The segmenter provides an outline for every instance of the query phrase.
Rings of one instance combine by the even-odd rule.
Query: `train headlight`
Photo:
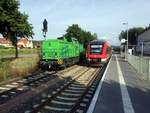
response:
[[[103,62],[107,61],[107,58],[102,58],[101,61]]]
[[[90,57],[88,60],[89,61],[91,61]]]
[[[63,64],[63,60],[62,59],[58,59],[57,63],[60,65]]]

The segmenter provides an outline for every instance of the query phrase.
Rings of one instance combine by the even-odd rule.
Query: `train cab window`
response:
[[[59,37],[56,39],[60,40],[64,40],[64,37]]]
[[[98,54],[102,52],[102,45],[91,45],[90,48],[90,53],[93,54]]]
[[[78,43],[78,40],[75,38],[73,37],[71,38],[73,43]]]

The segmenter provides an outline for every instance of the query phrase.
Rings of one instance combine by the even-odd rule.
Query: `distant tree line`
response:
[[[129,46],[132,45],[136,45],[138,35],[144,31],[145,29],[142,27],[132,27],[134,28],[130,28],[128,31],[128,42]],[[121,39],[127,39],[127,30],[123,31],[122,30],[119,36],[119,40],[121,41]],[[125,42],[125,44],[126,44],[126,43]]]
[[[65,37],[69,40],[71,40],[71,37],[73,37],[77,39],[80,43],[84,44],[84,47],[86,47],[90,40],[91,41],[95,39],[97,39],[97,34],[96,33],[92,34],[91,32],[83,30],[78,24],[73,24],[67,28],[66,33],[64,36]]]

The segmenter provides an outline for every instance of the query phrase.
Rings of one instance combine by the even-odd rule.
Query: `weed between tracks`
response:
[[[27,74],[32,72],[35,71],[38,67],[39,57],[37,56],[29,58],[27,58],[10,59],[4,59],[0,60],[0,81],[3,81],[8,80],[13,78],[27,75]]]

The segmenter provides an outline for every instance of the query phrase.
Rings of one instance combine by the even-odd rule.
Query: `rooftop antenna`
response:
[[[48,26],[47,28],[48,23],[46,19],[44,19],[43,23],[43,27],[42,32],[43,30],[43,36],[45,39],[46,41],[46,34],[48,30]]]

